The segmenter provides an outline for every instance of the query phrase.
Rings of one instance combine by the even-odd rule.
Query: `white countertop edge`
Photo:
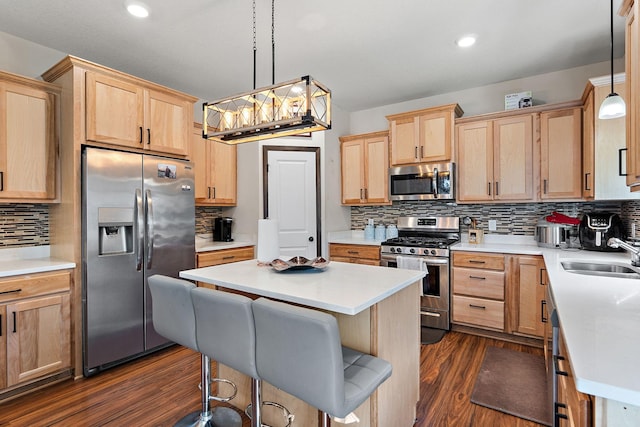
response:
[[[610,384],[605,384],[576,377],[575,379],[576,389],[581,392],[602,398],[618,401],[623,403],[640,407],[640,392],[618,387]],[[588,391],[581,391],[583,390],[590,390]]]
[[[7,277],[54,271],[76,268],[76,263],[63,261],[52,258],[42,258],[40,259],[31,259],[11,261],[0,261],[0,277]]]
[[[349,230],[345,231],[329,232],[327,238],[328,243],[353,244],[363,245],[380,246],[385,239],[381,240],[369,239],[364,239],[364,230]]]

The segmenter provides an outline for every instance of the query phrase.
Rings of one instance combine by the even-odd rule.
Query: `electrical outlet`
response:
[[[489,231],[496,231],[497,229],[497,221],[495,220],[489,220],[488,223]]]

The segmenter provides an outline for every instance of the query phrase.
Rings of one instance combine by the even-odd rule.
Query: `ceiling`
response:
[[[349,112],[610,60],[609,0],[447,0],[385,0],[275,0],[276,83],[310,74],[331,89],[334,103]],[[150,7],[151,15],[143,21],[127,14],[123,0],[73,0],[53,1],[31,0],[0,0],[0,30],[7,33],[177,89],[210,101],[249,90],[253,87],[253,58],[252,1],[246,0],[142,0]],[[271,1],[256,0],[257,87],[271,84]],[[624,19],[616,14],[623,0],[614,0],[615,58],[624,56]],[[476,46],[463,50],[454,45],[455,38],[468,33],[478,34]]]

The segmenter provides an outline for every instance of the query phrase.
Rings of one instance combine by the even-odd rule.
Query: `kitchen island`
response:
[[[256,259],[235,263],[184,271],[179,274],[182,278],[208,283],[225,289],[311,307],[332,313],[337,318],[343,344],[357,350],[369,353],[387,360],[393,365],[393,374],[375,393],[354,412],[361,419],[360,426],[393,426],[408,427],[414,424],[419,393],[419,365],[420,343],[419,310],[420,282],[425,272],[336,262],[332,262],[323,270],[310,269],[278,272],[269,267],[258,266]],[[263,384],[263,400],[277,402],[287,407],[295,416],[292,426],[317,426],[318,410],[267,384]],[[219,366],[219,377],[232,379],[238,386],[238,395],[231,403],[242,409],[250,402],[250,379],[226,366]],[[282,425],[281,420],[273,421],[268,418],[272,413],[265,407],[264,422],[273,425]]]

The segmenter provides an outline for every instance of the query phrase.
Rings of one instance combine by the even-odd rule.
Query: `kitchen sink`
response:
[[[640,279],[640,269],[631,266],[627,264],[619,263],[587,262],[580,261],[565,261],[560,263],[565,271],[578,274],[597,276],[617,278]]]

